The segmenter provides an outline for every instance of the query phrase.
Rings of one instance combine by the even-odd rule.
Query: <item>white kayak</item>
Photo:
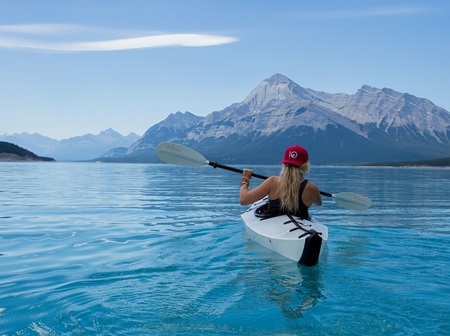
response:
[[[315,220],[305,220],[294,216],[280,215],[273,217],[268,217],[264,215],[264,211],[267,206],[268,200],[266,198],[253,204],[241,217],[245,225],[247,233],[250,239],[271,250],[281,255],[297,262],[303,265],[310,266],[316,265],[325,244],[328,238],[328,228],[324,225]]]

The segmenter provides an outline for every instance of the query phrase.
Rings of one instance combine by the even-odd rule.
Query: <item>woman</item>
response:
[[[313,183],[303,177],[309,172],[308,152],[303,147],[296,145],[286,149],[283,161],[281,163],[283,166],[280,176],[272,176],[268,178],[259,186],[251,190],[248,190],[252,174],[252,170],[248,169],[244,169],[241,181],[240,194],[240,205],[247,205],[256,202],[268,195],[269,203],[267,212],[272,213],[279,211],[298,216],[303,219],[310,219],[309,212],[309,207],[313,204],[320,206],[322,205],[322,199],[318,187]]]

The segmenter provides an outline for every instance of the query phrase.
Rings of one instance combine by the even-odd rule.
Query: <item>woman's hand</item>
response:
[[[251,177],[252,177],[252,172],[254,172],[250,169],[243,169],[243,171],[241,181],[241,186],[247,184],[245,185],[249,186]]]

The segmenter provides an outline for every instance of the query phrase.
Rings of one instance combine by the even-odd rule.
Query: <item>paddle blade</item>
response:
[[[362,195],[350,192],[342,192],[337,194],[333,194],[332,197],[335,201],[335,202],[343,207],[354,210],[361,211],[368,209],[371,205],[371,200],[368,198]]]
[[[196,167],[206,165],[208,165],[209,162],[205,157],[199,153],[191,149],[181,145],[165,142],[163,142],[158,145],[157,154],[160,160],[164,162],[183,166],[192,167]]]

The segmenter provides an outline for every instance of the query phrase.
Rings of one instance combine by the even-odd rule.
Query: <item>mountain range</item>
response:
[[[54,158],[58,161],[81,161],[94,159],[102,155],[113,148],[120,147],[127,148],[140,138],[137,134],[131,133],[127,136],[123,136],[119,133],[111,129],[108,129],[96,135],[90,134],[83,135],[61,140],[54,139],[38,134],[34,134],[24,133],[8,135],[0,135],[0,140],[16,144],[40,155]]]
[[[435,105],[427,99],[419,98],[407,93],[401,93],[387,88],[379,89],[364,85],[354,94],[331,94],[302,87],[283,75],[277,74],[261,82],[242,102],[233,104],[220,111],[213,112],[205,117],[199,117],[189,112],[172,114],[166,119],[148,129],[143,136],[126,150],[112,150],[98,159],[104,161],[159,162],[155,152],[158,144],[163,141],[172,142],[188,146],[200,152],[211,161],[218,161],[226,163],[243,163],[272,164],[279,163],[286,147],[295,144],[302,145],[308,149],[312,164],[353,164],[380,161],[425,160],[450,156],[450,112]]]
[[[429,100],[386,88],[378,89],[364,84],[355,94],[327,93],[302,87],[282,74],[276,74],[262,81],[242,102],[232,104],[222,110],[213,112],[206,116],[197,116],[190,112],[178,112],[170,114],[166,119],[150,127],[141,138],[133,133],[125,137],[110,128],[97,135],[89,134],[62,140],[56,140],[37,134],[0,135],[0,140],[11,142],[47,157],[52,157],[59,161],[152,162],[160,162],[155,152],[160,142],[173,142],[193,148],[212,161],[228,163],[276,164],[280,162],[286,147],[296,144],[306,147],[310,154],[310,161],[314,164],[362,164],[374,162],[387,162],[438,159],[450,156],[450,112],[434,104]]]

